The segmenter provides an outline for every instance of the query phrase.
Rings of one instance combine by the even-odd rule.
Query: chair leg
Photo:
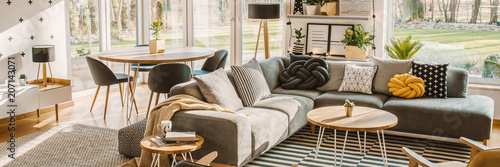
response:
[[[488,140],[486,139],[483,140],[483,145],[486,146],[488,145]]]
[[[104,115],[104,119],[106,119],[107,108],[108,104],[108,100],[109,96],[110,86],[107,86],[106,99],[105,106]]]
[[[157,93],[156,99],[155,106],[158,105],[160,93]]]
[[[150,97],[148,105],[147,113],[146,117],[147,119],[150,111],[150,108],[152,100],[154,93],[155,92],[151,91]]]
[[[92,105],[90,109],[90,112],[92,112],[93,107],[95,103],[96,99],[98,95],[99,89],[100,91],[100,86],[98,86],[97,89],[94,99]]]
[[[59,109],[58,104],[55,104],[55,111],[56,117],[56,121],[58,121]]]
[[[122,86],[121,83],[117,84],[119,85],[120,94],[122,107],[124,107],[123,94],[122,90]]]
[[[133,99],[133,103],[135,107],[136,111],[137,115],[138,113],[138,108],[134,97]],[[133,91],[132,87],[129,83],[130,87],[129,85],[130,91],[132,96],[135,97]]]

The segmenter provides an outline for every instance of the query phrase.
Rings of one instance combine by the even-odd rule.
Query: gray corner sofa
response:
[[[309,111],[315,108],[343,104],[345,99],[349,99],[357,105],[383,109],[396,115],[399,120],[398,125],[389,130],[455,138],[462,136],[477,140],[489,139],[491,133],[494,105],[493,100],[489,97],[474,95],[467,96],[467,71],[452,68],[448,70],[448,91],[449,97],[445,99],[429,98],[405,99],[378,94],[367,94],[331,91],[325,92],[314,90],[286,90],[279,87],[278,76],[279,72],[289,65],[290,58],[285,57],[267,59],[259,62],[269,87],[272,93],[272,97],[260,101],[252,108],[246,107],[236,112],[250,114],[250,117],[233,114],[208,111],[193,110],[177,112],[172,119],[174,131],[194,131],[206,139],[201,149],[193,153],[194,158],[198,158],[213,151],[218,151],[220,156],[213,162],[231,165],[240,166],[255,158],[293,134],[308,124],[306,116]],[[171,90],[170,95],[183,94],[188,94],[204,100],[202,95],[195,81],[191,81],[174,86]],[[231,72],[228,72],[229,79],[233,82]]]

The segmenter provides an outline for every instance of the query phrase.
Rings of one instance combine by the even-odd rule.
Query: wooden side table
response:
[[[321,144],[325,128],[334,129],[334,164],[336,167],[336,140],[337,136],[336,134],[337,130],[346,131],[342,150],[342,154],[340,162],[340,166],[342,166],[343,157],[348,134],[349,131],[357,131],[359,145],[361,154],[366,154],[366,131],[376,131],[378,136],[379,144],[384,165],[387,166],[387,154],[384,134],[384,130],[395,126],[398,122],[398,118],[393,114],[383,110],[372,108],[356,106],[354,108],[352,117],[347,117],[345,113],[345,108],[342,106],[332,106],[330,107],[325,107],[312,110],[307,114],[307,118],[310,123],[314,125],[320,126],[317,143],[315,151],[315,159],[317,157]],[[360,131],[364,132],[364,149],[361,148],[361,142],[359,133]]]
[[[55,108],[56,121],[58,121],[59,109],[59,104],[65,102],[72,101],[72,99],[71,80],[55,78],[46,78],[49,82],[46,86],[42,81],[43,79],[28,81],[28,84],[32,84],[39,85],[39,106],[37,110],[37,115],[39,118],[40,114],[40,108],[45,108],[53,105]]]
[[[171,165],[172,167],[177,163],[176,158],[176,154],[181,154],[185,160],[187,159],[187,155],[188,153],[192,162],[193,159],[191,155],[191,152],[195,151],[201,148],[202,144],[204,143],[204,139],[201,136],[197,135],[196,136],[199,140],[196,142],[191,143],[175,144],[164,146],[159,146],[154,143],[150,139],[161,134],[156,134],[158,135],[154,135],[148,136],[141,140],[140,145],[141,143],[141,148],[152,153],[153,158],[152,159],[151,166],[156,166],[160,167],[160,155],[163,154],[171,154],[173,158]]]

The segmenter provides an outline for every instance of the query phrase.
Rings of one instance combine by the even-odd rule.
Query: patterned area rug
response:
[[[0,154],[0,166],[10,166],[14,167],[29,166],[88,166],[118,166],[125,163],[131,159],[118,153],[118,130],[109,129],[77,124],[67,124],[38,132],[16,139],[16,159],[14,160],[7,157],[7,143],[1,143],[0,147],[3,150]]]
[[[314,159],[315,152],[313,151],[316,146],[318,127],[314,135],[310,133],[310,129],[308,126],[249,163],[245,166],[290,166],[293,164],[299,164],[299,166],[334,166],[334,130],[326,129],[324,136],[324,140],[319,152],[317,159]],[[464,162],[468,160],[471,148],[464,144],[452,142],[447,142],[418,138],[414,138],[385,134],[385,139],[389,166],[408,166],[408,160],[401,150],[402,146],[407,147],[426,158],[432,162],[455,161],[459,161]],[[377,134],[368,132],[366,145],[367,155],[360,154],[357,133],[355,132],[349,132],[342,166],[383,166],[379,144],[377,138]],[[337,166],[339,165],[345,132],[341,131],[337,131]],[[363,135],[360,131],[361,143],[363,143]]]

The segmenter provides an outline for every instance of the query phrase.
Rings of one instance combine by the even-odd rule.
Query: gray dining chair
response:
[[[111,85],[118,84],[120,89],[120,93],[122,106],[122,108],[124,104],[123,99],[123,93],[121,83],[127,82],[128,80],[133,81],[133,77],[125,74],[119,73],[113,73],[105,64],[98,60],[94,58],[87,56],[86,57],[87,63],[88,63],[91,74],[95,84],[98,85],[96,93],[90,109],[91,113],[101,86],[107,86],[106,98],[105,105],[104,115],[104,119],[106,119],[106,115],[110,88]],[[134,103],[137,114],[138,112],[137,105],[134,98],[133,104]],[[129,84],[130,92],[132,92],[132,89],[131,84]]]
[[[180,63],[168,63],[164,64],[160,64],[154,67],[149,73],[148,86],[151,91],[147,112],[146,118],[148,117],[152,100],[154,93],[157,93],[155,105],[159,104],[158,103],[160,94],[168,94],[171,88],[176,85],[180,83],[186,82],[191,80],[191,70],[186,64]]]
[[[207,74],[216,70],[220,68],[224,68],[225,66],[228,54],[228,51],[226,50],[219,50],[217,51],[216,51],[214,56],[207,59],[200,70],[194,70],[193,73],[195,75],[200,75]]]

